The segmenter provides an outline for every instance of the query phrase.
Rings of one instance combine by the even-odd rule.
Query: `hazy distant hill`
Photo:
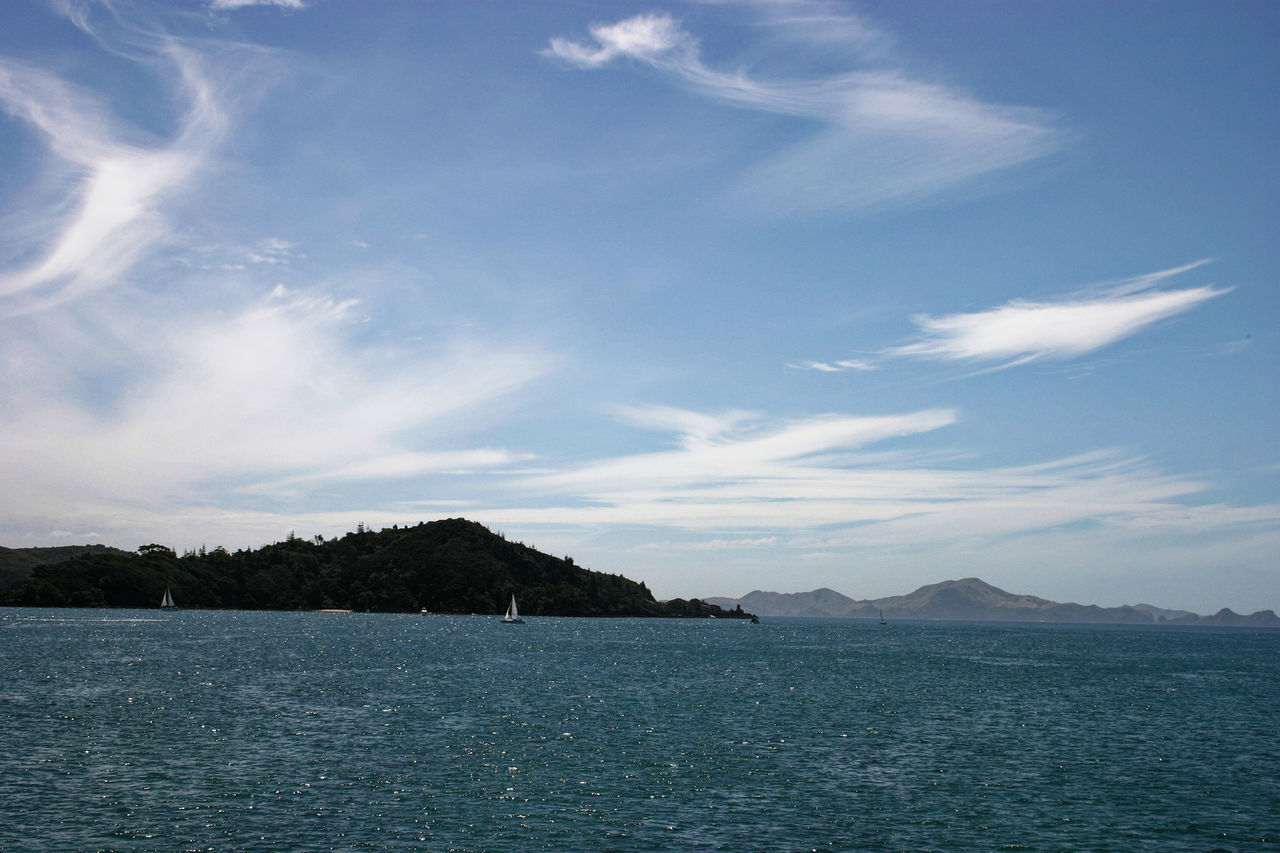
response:
[[[1190,620],[1198,621],[1201,617],[1191,611],[1166,609],[1147,604],[1140,603],[1132,606],[1136,609],[1150,613],[1157,622],[1178,622]]]
[[[363,528],[334,540],[296,538],[257,549],[231,553],[219,548],[180,556],[162,545],[146,545],[137,552],[88,553],[32,569],[31,576],[0,595],[0,604],[24,606],[156,607],[168,587],[180,607],[298,610],[332,608],[390,612],[501,613],[514,593],[524,615],[705,617],[746,618],[749,614],[692,600],[656,601],[645,585],[620,576],[582,569],[570,559],[551,556],[492,532],[481,525],[461,518],[374,531]]]
[[[969,621],[1070,622],[1141,624],[1189,624],[1235,626],[1280,627],[1280,620],[1271,609],[1244,616],[1225,609],[1211,616],[1201,616],[1185,611],[1165,610],[1148,605],[1109,607],[1054,602],[1033,596],[1010,594],[974,577],[926,585],[907,595],[868,600],[855,600],[827,588],[804,593],[785,593],[754,591],[739,599],[712,596],[706,600],[724,607],[740,606],[763,617],[878,618],[882,611],[885,618],[962,620]]]
[[[823,588],[806,593],[784,593],[755,591],[739,600],[722,598],[706,599],[710,602],[731,602],[728,606],[732,607],[740,604],[743,608],[759,615],[791,617],[843,617],[851,615],[849,610],[859,603],[833,590]]]

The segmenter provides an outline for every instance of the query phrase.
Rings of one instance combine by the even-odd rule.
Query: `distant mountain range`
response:
[[[1168,610],[1145,604],[1115,607],[1055,602],[1033,596],[1008,593],[977,578],[967,578],[926,585],[907,595],[865,600],[855,600],[828,588],[800,593],[754,591],[741,598],[709,597],[706,601],[728,609],[738,607],[764,617],[879,618],[882,612],[886,619],[920,619],[986,621],[1239,626],[1280,628],[1280,618],[1270,609],[1247,615],[1239,614],[1225,608],[1212,615],[1202,616],[1188,611]]]

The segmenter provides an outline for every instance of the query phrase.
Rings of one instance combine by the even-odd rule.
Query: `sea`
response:
[[[1280,851],[1280,632],[1247,629],[835,620],[528,619],[522,626],[501,624],[498,617],[337,613],[0,609],[0,851],[40,851],[1197,851]]]

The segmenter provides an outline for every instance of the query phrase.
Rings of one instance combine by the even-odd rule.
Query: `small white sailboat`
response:
[[[512,595],[510,604],[504,616],[501,621],[504,623],[523,623],[524,621],[519,615],[515,597]]]
[[[166,588],[160,606],[163,609],[176,609],[177,606],[172,596],[169,588]]]
[[[887,624],[884,618],[883,610],[881,608],[880,613],[880,624],[883,625]]]

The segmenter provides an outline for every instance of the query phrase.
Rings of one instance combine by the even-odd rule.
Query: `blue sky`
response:
[[[5,9],[0,47],[0,542],[11,547],[93,542],[246,548],[285,538],[462,516],[592,568],[644,580],[660,598],[833,588],[858,599],[906,592],[924,583],[975,575],[1011,591],[1100,605],[1149,602],[1202,612],[1280,608],[1280,325],[1277,156],[1280,10],[1274,3],[832,3],[801,0],[696,3],[95,2],[24,0]]]

